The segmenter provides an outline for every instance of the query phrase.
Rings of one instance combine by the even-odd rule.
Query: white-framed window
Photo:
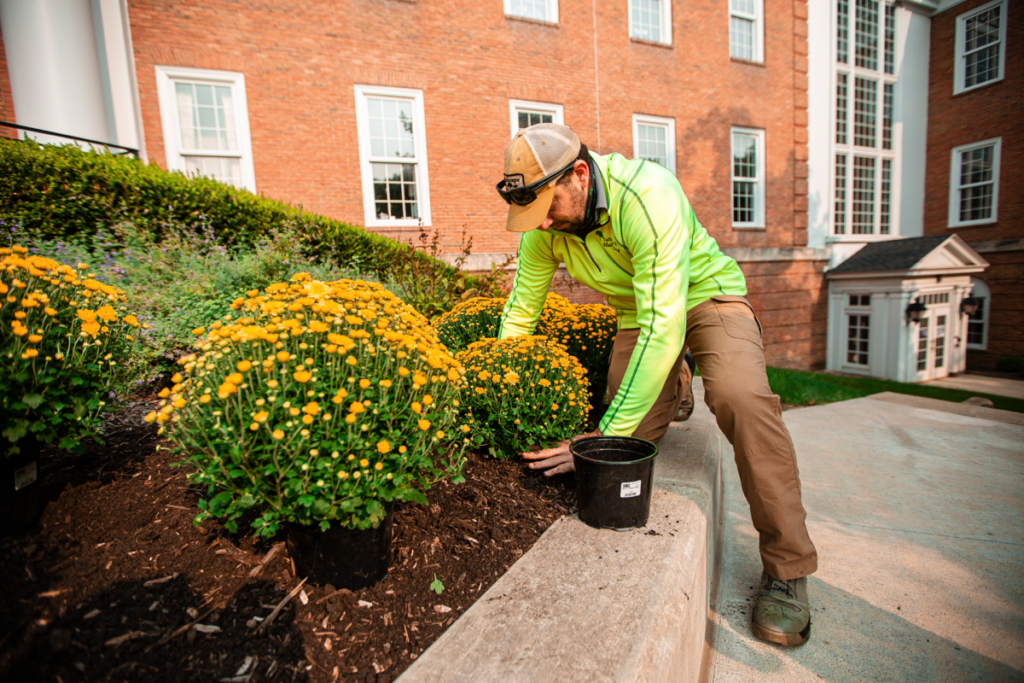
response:
[[[402,227],[430,225],[429,184],[422,90],[356,84],[355,89],[356,113],[365,218],[367,227]]]
[[[966,339],[966,344],[968,349],[986,350],[987,346],[988,318],[991,307],[991,295],[988,286],[981,280],[972,277],[972,289],[971,296],[979,300],[979,305],[975,313],[968,316]]]
[[[558,23],[558,0],[504,0],[504,13],[509,16],[531,19],[553,23]]]
[[[849,294],[846,314],[848,323],[847,332],[847,345],[846,364],[865,367],[869,366],[870,318],[871,294]]]
[[[765,134],[763,130],[734,127],[731,130],[732,217],[732,227],[737,228],[765,228]]]
[[[511,132],[513,138],[519,130],[541,123],[550,123],[563,124],[563,105],[519,100],[509,100]]]
[[[665,167],[675,174],[676,170],[675,124],[674,118],[659,117],[637,114],[632,115],[634,150],[634,159],[643,159],[657,163]]]
[[[167,167],[191,175],[201,175],[254,192],[256,187],[246,100],[244,74],[234,72],[163,66],[155,66]]]
[[[963,92],[1004,78],[1008,0],[996,0],[957,17],[956,31],[954,83],[954,94]]]
[[[893,130],[893,111],[897,78],[897,7],[886,0],[835,0],[836,40],[833,146],[833,235],[886,235],[899,232],[895,220],[894,199],[897,195],[896,169],[899,153]]]
[[[631,38],[670,45],[671,41],[671,0],[629,0],[629,34]]]
[[[998,197],[1001,148],[1001,137],[954,148],[951,154],[948,227],[959,227],[992,223],[998,219]]]
[[[763,62],[763,0],[729,0],[729,21],[730,57],[755,62]]]

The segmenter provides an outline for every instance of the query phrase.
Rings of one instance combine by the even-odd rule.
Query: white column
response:
[[[19,124],[102,141],[109,141],[112,134],[106,102],[91,0],[0,0],[0,14],[15,114]],[[69,142],[62,139],[33,135],[42,142]]]

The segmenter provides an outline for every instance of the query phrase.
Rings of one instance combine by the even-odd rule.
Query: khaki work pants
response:
[[[764,569],[775,578],[787,580],[812,574],[817,569],[817,554],[807,532],[795,451],[791,438],[781,416],[781,399],[772,393],[767,379],[760,326],[747,299],[736,296],[720,296],[694,307],[687,314],[686,344],[700,371],[705,391],[705,401],[723,433],[732,445],[744,494],[750,506],[753,524],[759,533],[760,552]],[[657,442],[664,435],[689,387],[689,374],[681,351],[656,402],[632,436]],[[620,387],[631,355],[639,336],[639,330],[619,330],[615,340],[610,361],[608,384],[609,395],[613,397]]]

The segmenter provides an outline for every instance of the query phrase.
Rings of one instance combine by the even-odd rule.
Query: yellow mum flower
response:
[[[433,401],[433,400],[432,396],[428,395],[424,395],[423,399],[422,400],[424,406],[429,406]]]
[[[124,322],[132,327],[137,328],[141,326],[137,319],[134,315],[128,315],[123,318]]]
[[[392,381],[387,379],[379,381],[379,385],[385,388],[390,388],[392,385]]]
[[[154,410],[154,412],[149,412],[144,418],[145,423],[151,423],[157,419],[157,414]]]
[[[294,373],[293,372],[293,377],[297,382],[302,383],[306,383],[312,378],[312,374],[307,371],[299,371]]]
[[[253,416],[253,418],[256,422],[261,423],[265,422],[268,417],[269,417],[269,413],[265,411],[260,411]]]
[[[239,372],[246,372],[252,368],[252,364],[249,360],[244,360],[237,363],[236,367]]]
[[[161,398],[167,398],[170,394],[170,389],[165,387],[159,393],[158,391],[158,396]]]
[[[438,431],[435,436],[439,440],[443,440],[445,437],[445,432],[443,431]]]
[[[277,360],[281,362],[285,362],[289,360],[291,356],[290,352],[284,351],[279,351],[276,355]]]
[[[428,420],[424,419],[420,419],[417,423],[419,428],[423,431],[427,431],[430,428],[431,424]]]
[[[423,405],[418,402],[412,402],[411,407],[412,411],[417,414],[421,414],[422,413],[422,409]]]
[[[307,425],[313,424],[312,423],[314,419],[313,416],[307,414],[302,417],[302,422]]]
[[[104,305],[96,311],[96,315],[105,322],[112,322],[117,320],[117,312],[109,305]]]
[[[208,394],[205,394],[201,395],[199,400],[201,404],[206,404],[210,402],[211,398],[212,397]]]
[[[32,343],[36,343],[41,342],[43,338],[42,335],[34,334],[28,336],[28,341]]]
[[[368,459],[362,458],[359,462],[360,466],[364,468],[369,466],[369,464],[370,464]]]
[[[225,378],[225,382],[228,382],[237,385],[241,384],[244,380],[244,376],[239,373],[231,373]]]
[[[27,349],[21,356],[22,359],[30,359],[38,356],[38,350],[34,349]]]
[[[364,405],[360,402],[356,401],[351,404],[349,410],[352,415],[356,415],[365,411]]]
[[[203,335],[206,331],[205,327],[197,327],[191,331],[193,335],[198,336],[199,336]]]
[[[284,432],[279,429],[272,432],[272,436],[275,440],[279,440],[283,439],[285,435]]]
[[[365,389],[369,388],[371,384],[370,380],[366,379],[360,379],[359,384],[360,388]]]
[[[174,384],[178,384],[182,382],[184,378],[183,377],[180,373],[177,373],[172,376],[171,380]]]
[[[304,406],[303,411],[310,415],[317,415],[320,409],[317,402],[311,402]]]
[[[381,471],[384,467],[383,463],[378,462],[374,465],[374,469],[378,471]]]
[[[50,307],[48,306],[44,308],[44,312],[49,316],[53,316],[57,315],[57,311]]]
[[[408,369],[404,367],[400,367],[398,370],[398,374],[402,377],[406,377],[411,373]]]
[[[97,314],[94,311],[87,309],[81,309],[76,312],[77,317],[87,323],[95,322]]]

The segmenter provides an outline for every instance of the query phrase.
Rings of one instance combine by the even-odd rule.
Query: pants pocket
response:
[[[748,303],[734,300],[721,301],[716,299],[715,304],[725,332],[731,337],[761,345],[761,326]]]

